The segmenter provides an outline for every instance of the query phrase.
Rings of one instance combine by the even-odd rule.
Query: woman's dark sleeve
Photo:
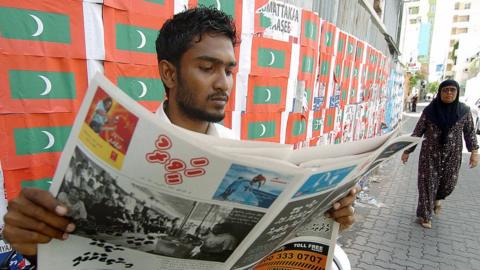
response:
[[[414,130],[411,136],[417,137],[421,137],[423,136],[425,132],[427,127],[426,122],[426,116],[423,112],[419,120],[416,125]],[[413,152],[416,148],[417,145],[415,145],[405,150],[404,153],[409,154]]]
[[[476,134],[475,133],[473,119],[471,113],[469,112],[466,117],[467,117],[466,122],[463,128],[464,138],[466,146],[469,152],[473,150],[477,150],[479,147],[477,140]]]

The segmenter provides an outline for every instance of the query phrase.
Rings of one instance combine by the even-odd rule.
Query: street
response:
[[[480,269],[480,211],[478,207],[480,203],[480,168],[468,169],[468,161],[470,156],[465,149],[458,183],[452,195],[443,202],[441,214],[432,219],[433,229],[425,229],[418,224],[416,219],[417,191],[417,172],[420,147],[418,147],[404,166],[398,154],[381,166],[376,173],[371,175],[368,193],[370,197],[369,203],[357,203],[356,208],[356,223],[348,230],[342,233],[338,241],[349,257],[353,270],[396,269],[446,269]],[[422,110],[426,104],[419,104],[418,113],[405,113],[401,130],[402,134],[412,132]]]

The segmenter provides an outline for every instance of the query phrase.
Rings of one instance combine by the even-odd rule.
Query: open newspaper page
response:
[[[248,157],[220,151],[205,137],[197,141],[196,136],[162,121],[136,103],[102,76],[98,74],[91,84],[78,115],[60,161],[50,190],[55,197],[69,207],[71,216],[77,226],[76,232],[66,241],[55,241],[39,248],[39,268],[45,269],[231,269],[243,254],[284,208],[292,206],[289,200],[312,173],[289,162],[265,157]],[[253,142],[244,142],[247,147],[256,148],[286,149],[289,147]],[[314,200],[310,203],[315,209],[320,201]],[[219,144],[228,145],[228,140],[218,140]]]
[[[59,164],[50,190],[55,197],[69,207],[71,216],[78,228],[67,241],[56,241],[40,246],[38,262],[40,269],[227,269],[252,268],[276,248],[286,243],[304,221],[329,208],[334,198],[348,191],[350,181],[371,162],[371,156],[304,169],[289,161],[269,155],[257,155],[257,149],[269,149],[277,155],[289,155],[293,150],[288,146],[276,144],[212,138],[185,130],[163,122],[131,99],[102,76],[97,74],[90,86],[76,120]],[[333,250],[324,248],[321,265],[327,266]],[[253,156],[231,150],[241,146],[253,150]],[[335,233],[329,236],[334,243]]]
[[[337,144],[333,144],[302,148],[289,151],[292,148],[287,148],[273,147],[269,145],[260,145],[257,147],[244,147],[240,145],[215,145],[219,150],[248,155],[264,156],[287,161],[307,168],[309,166],[303,166],[304,163],[320,161],[320,163],[324,163],[326,159],[333,159],[337,158],[342,159],[363,154],[369,155],[386,143],[390,139],[395,137],[399,130],[397,129],[384,135],[363,140]]]
[[[274,217],[266,228],[257,236],[255,240],[244,253],[234,267],[249,267],[253,266],[254,269],[274,269],[277,267],[285,267],[285,269],[302,269],[299,263],[312,263],[321,269],[327,269],[333,258],[333,249],[328,248],[336,238],[332,229],[333,234],[328,236],[328,240],[323,243],[318,241],[318,237],[313,241],[308,241],[308,238],[303,239],[309,243],[317,243],[313,250],[306,255],[306,250],[299,250],[288,254],[282,253],[282,246],[288,242],[303,223],[310,219],[314,215],[325,211],[331,207],[333,193],[338,192],[343,193],[348,192],[348,188],[340,183],[347,181],[351,181],[355,171],[357,171],[362,166],[366,159],[334,164],[321,169],[309,169],[310,173],[306,180],[302,182],[300,186],[295,187],[289,200],[285,207]],[[314,262],[302,260],[310,260],[309,256],[314,256],[310,259],[316,258]],[[275,250],[279,250],[281,253],[275,252],[270,254]],[[309,269],[306,264],[303,269]],[[304,242],[302,240],[302,244],[296,247],[303,246]],[[339,190],[340,186],[344,190]],[[309,246],[308,250],[314,246]],[[286,265],[291,262],[292,264]]]
[[[314,172],[295,194],[290,202],[261,234],[239,261],[237,265],[249,264],[258,259],[263,258],[259,263],[254,264],[253,269],[330,269],[339,228],[339,224],[324,215],[334,202],[345,196],[354,185],[363,177],[382,162],[390,158],[395,154],[420,142],[421,138],[406,136],[401,136],[394,138],[390,137],[387,142],[371,152],[352,156],[313,160],[299,165],[304,167],[317,168]],[[274,251],[265,256],[265,251],[274,247]],[[352,152],[358,152],[358,149],[352,149]]]
[[[301,182],[305,178],[303,169],[284,161],[265,158],[245,158],[211,148],[208,143],[200,143],[194,137],[169,124],[162,123],[157,117],[140,106],[101,76],[97,76],[91,85],[75,123],[56,172],[51,188],[52,194],[69,207],[77,229],[67,241],[55,241],[39,248],[39,268],[44,269],[228,269],[238,258],[236,250],[253,242],[252,232],[267,224],[266,219],[285,204],[282,196],[289,187]],[[264,147],[286,148],[269,144],[245,142],[247,146],[260,145]]]

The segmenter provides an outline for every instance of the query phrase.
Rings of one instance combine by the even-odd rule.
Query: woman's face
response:
[[[457,96],[458,92],[457,88],[454,86],[446,86],[442,88],[441,87],[440,93],[442,102],[447,103],[447,104],[450,103],[454,102]]]

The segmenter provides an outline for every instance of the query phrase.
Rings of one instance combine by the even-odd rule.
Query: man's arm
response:
[[[61,205],[49,192],[34,188],[24,188],[16,199],[11,200],[8,205],[8,211],[4,218],[5,224],[3,235],[13,248],[22,254],[27,256],[31,256],[37,254],[37,243],[49,243],[52,238],[59,239],[67,239],[70,232],[74,231],[75,225],[65,216],[68,210],[65,206]]]

